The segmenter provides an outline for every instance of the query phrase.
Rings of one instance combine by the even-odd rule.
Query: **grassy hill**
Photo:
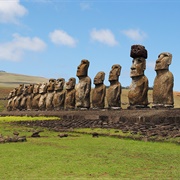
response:
[[[21,83],[28,84],[33,83],[37,83],[48,82],[48,79],[41,77],[32,76],[17,74],[4,72],[0,72],[0,87],[16,87]]]

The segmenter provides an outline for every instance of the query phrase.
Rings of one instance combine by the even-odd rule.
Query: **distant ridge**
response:
[[[18,74],[13,73],[9,73],[1,71],[0,72],[0,87],[17,87],[19,84],[24,83],[24,84],[37,83],[48,82],[48,79],[43,77],[33,76]]]

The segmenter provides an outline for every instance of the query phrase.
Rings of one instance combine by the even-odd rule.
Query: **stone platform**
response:
[[[33,127],[43,127],[48,128],[55,131],[73,131],[74,128],[104,128],[108,129],[112,128],[115,129],[120,130],[124,133],[139,134],[142,139],[150,140],[152,139],[157,140],[161,139],[162,140],[172,138],[180,138],[180,109],[145,109],[141,110],[139,109],[137,110],[92,110],[56,111],[23,111],[1,112],[0,115],[3,116],[49,116],[53,116],[60,117],[60,120],[29,121],[25,121],[15,122],[16,124],[20,124],[24,126]]]

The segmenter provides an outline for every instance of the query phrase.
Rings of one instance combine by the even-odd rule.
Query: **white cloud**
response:
[[[90,4],[86,2],[82,2],[81,4],[80,2],[80,6],[82,10],[89,10],[91,6],[90,5]]]
[[[110,46],[114,46],[118,44],[118,43],[115,39],[114,35],[113,34],[110,30],[106,29],[103,29],[99,30],[93,29],[90,33],[91,38],[93,41],[97,41],[108,45]]]
[[[10,42],[0,44],[0,60],[21,61],[23,55],[25,51],[34,51],[36,52],[41,51],[45,49],[46,45],[42,40],[37,37],[32,38],[28,37],[23,37],[17,34],[13,34],[13,40]]]
[[[55,30],[49,34],[49,36],[52,42],[56,44],[67,46],[71,47],[75,47],[77,42],[77,40],[76,40],[64,31],[62,30]]]
[[[21,17],[25,15],[27,13],[27,9],[23,6],[20,4],[19,0],[0,0],[0,22],[5,23],[11,22],[13,23],[17,23],[17,17]]]
[[[125,30],[121,32],[124,34],[129,38],[135,41],[143,41],[147,36],[148,35],[144,32],[138,29],[128,29],[130,30]]]

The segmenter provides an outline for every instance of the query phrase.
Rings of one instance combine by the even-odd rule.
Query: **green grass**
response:
[[[89,178],[94,179],[113,179],[111,178],[122,179],[179,179],[180,175],[180,165],[179,161],[180,155],[180,146],[172,143],[147,142],[137,141],[126,139],[121,139],[110,137],[101,136],[98,138],[92,138],[91,134],[69,133],[68,131],[69,136],[66,138],[59,138],[58,135],[60,133],[44,129],[44,132],[40,133],[41,138],[31,138],[30,136],[37,127],[32,127],[34,128],[20,126],[10,123],[13,120],[4,119],[4,121],[0,120],[0,133],[10,135],[15,131],[20,132],[20,135],[27,135],[27,142],[11,143],[0,144],[0,155],[1,159],[0,168],[0,179],[79,179],[85,179]],[[14,119],[17,121],[25,117],[19,117]],[[100,131],[100,129],[95,129],[96,131]]]

